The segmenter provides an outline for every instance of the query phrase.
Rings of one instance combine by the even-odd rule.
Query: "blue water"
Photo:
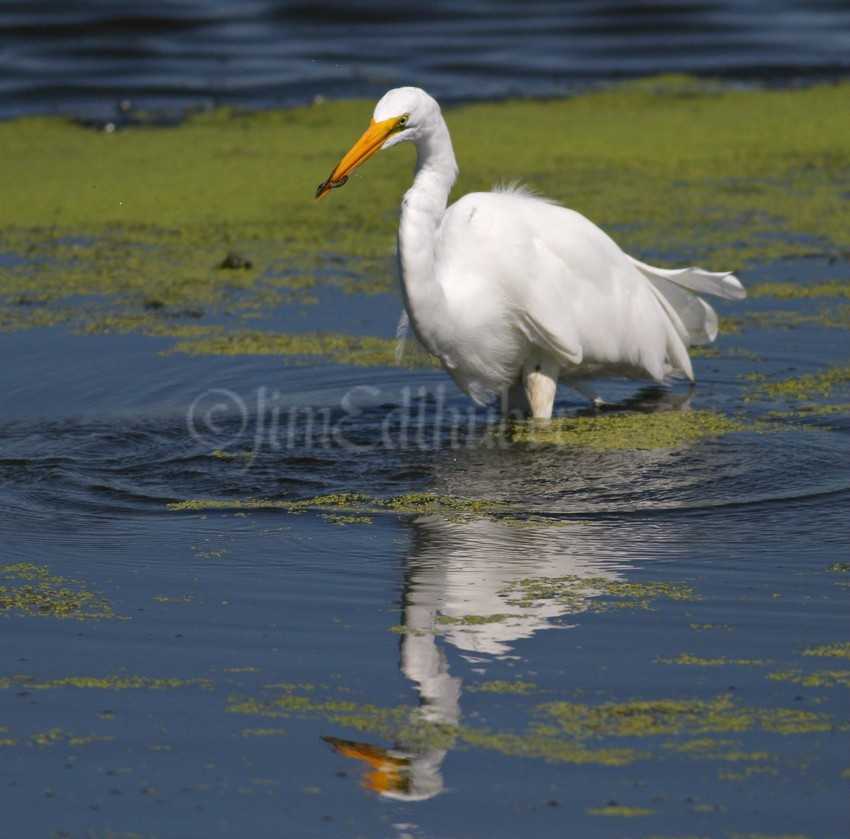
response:
[[[442,101],[523,96],[560,96],[602,81],[669,72],[687,72],[757,83],[781,83],[845,76],[850,70],[850,6],[843,0],[735,0],[663,0],[654,3],[583,0],[572,2],[489,2],[474,0],[410,3],[405,0],[368,0],[364,2],[308,2],[253,0],[235,3],[212,0],[128,4],[97,0],[77,0],[73,4],[38,1],[0,4],[0,117],[37,112],[62,112],[99,120],[128,118],[127,108],[155,110],[160,118],[226,103],[255,107],[291,105],[320,97],[377,97],[388,88],[408,83],[424,87]]]

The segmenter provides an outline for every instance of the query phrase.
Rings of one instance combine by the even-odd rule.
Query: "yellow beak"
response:
[[[326,181],[320,184],[316,192],[316,199],[320,199],[332,189],[343,186],[346,182],[350,174],[380,150],[387,139],[398,127],[398,118],[391,118],[376,123],[373,119],[368,129],[335,168]]]

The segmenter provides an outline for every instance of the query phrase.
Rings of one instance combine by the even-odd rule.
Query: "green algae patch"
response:
[[[850,298],[850,283],[845,279],[835,279],[803,285],[791,282],[786,283],[774,282],[761,283],[747,287],[747,296],[755,299],[767,297],[784,300],[800,300],[824,298]]]
[[[753,400],[758,399],[781,400],[793,402],[819,402],[823,400],[839,398],[850,393],[850,366],[839,367],[835,366],[822,371],[793,377],[778,381],[770,381],[759,376],[752,376],[753,392],[747,399]]]
[[[658,812],[649,808],[629,806],[613,804],[608,804],[604,806],[595,808],[587,808],[586,812],[590,815],[611,817],[626,818],[643,817],[653,815]]]
[[[714,667],[717,666],[766,666],[769,662],[758,659],[730,659],[724,656],[709,658],[697,656],[690,653],[684,653],[672,659],[665,658],[661,657],[656,659],[656,662],[666,664],[676,664],[692,666]]]
[[[836,657],[850,660],[850,642],[838,642],[836,643],[806,648],[801,652],[805,656]]]
[[[52,574],[46,566],[30,563],[0,566],[0,614],[21,617],[48,617],[83,620],[117,619],[109,602],[98,594],[87,589],[81,582]]]
[[[592,747],[569,739],[551,735],[548,731],[532,728],[519,734],[506,732],[494,732],[483,728],[461,727],[457,734],[460,744],[515,757],[542,759],[546,762],[579,765],[624,766],[650,757],[650,753],[626,747]]]
[[[338,101],[274,112],[241,113],[226,109],[192,117],[178,127],[146,126],[112,133],[96,132],[62,118],[28,117],[0,123],[4,193],[0,209],[0,328],[15,329],[56,324],[75,329],[130,329],[180,338],[181,328],[228,314],[240,330],[245,320],[283,307],[313,305],[317,288],[327,284],[358,295],[386,291],[394,286],[393,254],[398,206],[411,177],[414,150],[405,147],[380,156],[324,201],[314,201],[315,187],[368,123],[374,102]],[[559,101],[524,101],[470,105],[445,109],[462,172],[453,197],[515,178],[583,213],[614,234],[625,250],[640,257],[732,268],[814,253],[844,258],[850,211],[846,197],[850,184],[850,85],[845,83],[786,90],[731,90],[691,79],[646,80]],[[223,351],[218,335],[193,350]],[[528,143],[527,125],[534,125],[538,142]]]
[[[651,737],[686,736],[690,738],[711,734],[741,733],[753,730],[782,734],[803,734],[833,730],[836,721],[829,715],[798,709],[749,707],[735,703],[729,695],[724,694],[710,699],[659,699],[604,703],[600,705],[560,702],[545,703],[537,707],[537,713],[550,719],[562,732],[581,740],[608,737],[642,738]]]
[[[391,366],[396,364],[396,340],[367,336],[356,336],[335,332],[319,332],[288,334],[255,330],[230,330],[210,327],[193,330],[194,334],[175,342],[169,351],[195,355],[277,355],[296,358],[320,356],[338,363],[365,366]]]
[[[26,742],[27,746],[50,747],[58,745],[71,746],[87,745],[99,742],[110,742],[114,740],[113,736],[92,734],[80,735],[71,733],[60,728],[54,728],[43,732],[39,732],[29,735]]]
[[[724,320],[724,331],[728,334],[743,331],[745,326],[751,326],[759,329],[778,330],[796,329],[802,326],[819,327],[827,329],[850,329],[850,306],[824,304],[814,311],[808,309],[786,310],[750,311],[744,317]]]
[[[747,422],[705,410],[691,411],[670,411],[654,413],[616,413],[587,417],[562,418],[545,421],[532,421],[517,424],[510,430],[513,442],[547,444],[588,448],[598,450],[653,450],[674,449],[726,434],[768,429],[765,424]]]
[[[329,697],[318,698],[310,693],[296,693],[289,687],[261,698],[237,695],[229,697],[226,711],[230,713],[256,715],[269,718],[300,719],[311,717],[318,717],[330,723],[348,726],[368,733],[391,738],[404,726],[407,713],[405,708],[383,708],[370,703],[359,703],[352,700]]]
[[[740,749],[736,740],[708,737],[702,737],[679,743],[669,743],[664,747],[674,752],[701,759],[730,763],[749,762],[776,762],[777,758],[775,754],[767,751],[745,752]]]
[[[767,678],[774,681],[788,682],[811,688],[830,688],[838,686],[850,687],[850,670],[823,670],[810,672],[794,669],[768,674]]]
[[[518,731],[494,730],[483,724],[429,722],[411,706],[383,707],[353,700],[349,691],[345,696],[321,695],[314,686],[268,685],[261,696],[230,696],[226,710],[231,713],[292,720],[317,719],[332,725],[354,729],[373,738],[404,744],[405,750],[475,748],[511,756],[577,765],[624,766],[635,762],[681,756],[736,767],[736,776],[775,771],[776,756],[765,747],[754,752],[741,749],[736,738],[751,732],[780,736],[803,735],[834,731],[837,723],[831,715],[799,709],[753,707],[738,703],[728,694],[706,699],[639,699],[593,705],[562,701],[546,702],[528,707],[532,719]],[[494,693],[514,696],[520,701],[536,691],[534,686],[518,691],[496,682]]]
[[[198,499],[169,503],[168,509],[179,512],[200,512],[212,510],[267,510],[274,509],[296,514],[309,511],[318,513],[331,523],[370,523],[375,515],[388,513],[404,515],[433,515],[460,522],[481,518],[491,518],[498,521],[513,508],[506,503],[481,499],[463,499],[426,493],[409,493],[387,498],[379,498],[358,493],[339,493],[298,500],[268,499]]]
[[[492,693],[510,695],[527,695],[537,692],[537,687],[534,683],[517,681],[495,680],[467,685],[464,690],[471,692],[475,692]]]
[[[52,679],[40,679],[26,674],[0,678],[0,688],[19,687],[29,690],[56,690],[66,688],[73,688],[89,690],[121,691],[128,690],[162,691],[189,688],[212,689],[213,685],[211,679],[201,678],[182,679],[178,678],[162,678],[134,675],[80,676],[71,676]]]
[[[692,601],[698,599],[690,587],[651,582],[639,583],[629,583],[602,577],[584,577],[577,575],[566,575],[559,577],[536,577],[517,580],[500,593],[505,597],[507,603],[516,607],[532,610],[539,605],[555,602],[562,604],[567,611],[607,611],[618,607],[651,608],[653,603],[660,598],[683,601]]]

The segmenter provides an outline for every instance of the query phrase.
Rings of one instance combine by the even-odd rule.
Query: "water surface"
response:
[[[847,76],[850,51],[850,9],[835,0],[776,0],[766,15],[761,4],[747,0],[679,0],[650,3],[585,0],[578,2],[433,2],[417,8],[405,2],[307,3],[294,0],[253,0],[236,4],[209,0],[126,5],[86,0],[68,6],[45,2],[6,5],[0,9],[0,30],[6,34],[6,47],[0,55],[0,117],[27,112],[68,112],[102,121],[127,119],[126,107],[157,110],[162,118],[193,108],[229,104],[265,107],[305,103],[315,97],[379,97],[386,89],[408,83],[425,87],[441,101],[564,95],[603,81],[669,72],[688,72],[745,81],[768,82]]]

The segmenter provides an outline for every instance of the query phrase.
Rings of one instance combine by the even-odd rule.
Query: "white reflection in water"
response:
[[[522,523],[485,519],[457,522],[434,516],[422,516],[410,521],[412,539],[404,595],[400,668],[419,694],[419,705],[410,712],[410,731],[441,732],[420,739],[439,745],[421,745],[416,736],[408,743],[402,739],[391,749],[329,737],[325,738],[336,750],[367,765],[362,784],[388,798],[420,801],[438,795],[445,788],[440,765],[453,744],[452,731],[461,721],[461,679],[450,672],[445,646],[452,645],[468,660],[484,667],[492,659],[511,657],[515,643],[543,629],[570,626],[554,619],[584,611],[586,602],[601,591],[578,584],[585,579],[619,580],[624,563],[593,555],[593,542],[609,529],[588,524]],[[517,598],[517,582],[531,578],[575,578],[575,596],[526,599]]]

